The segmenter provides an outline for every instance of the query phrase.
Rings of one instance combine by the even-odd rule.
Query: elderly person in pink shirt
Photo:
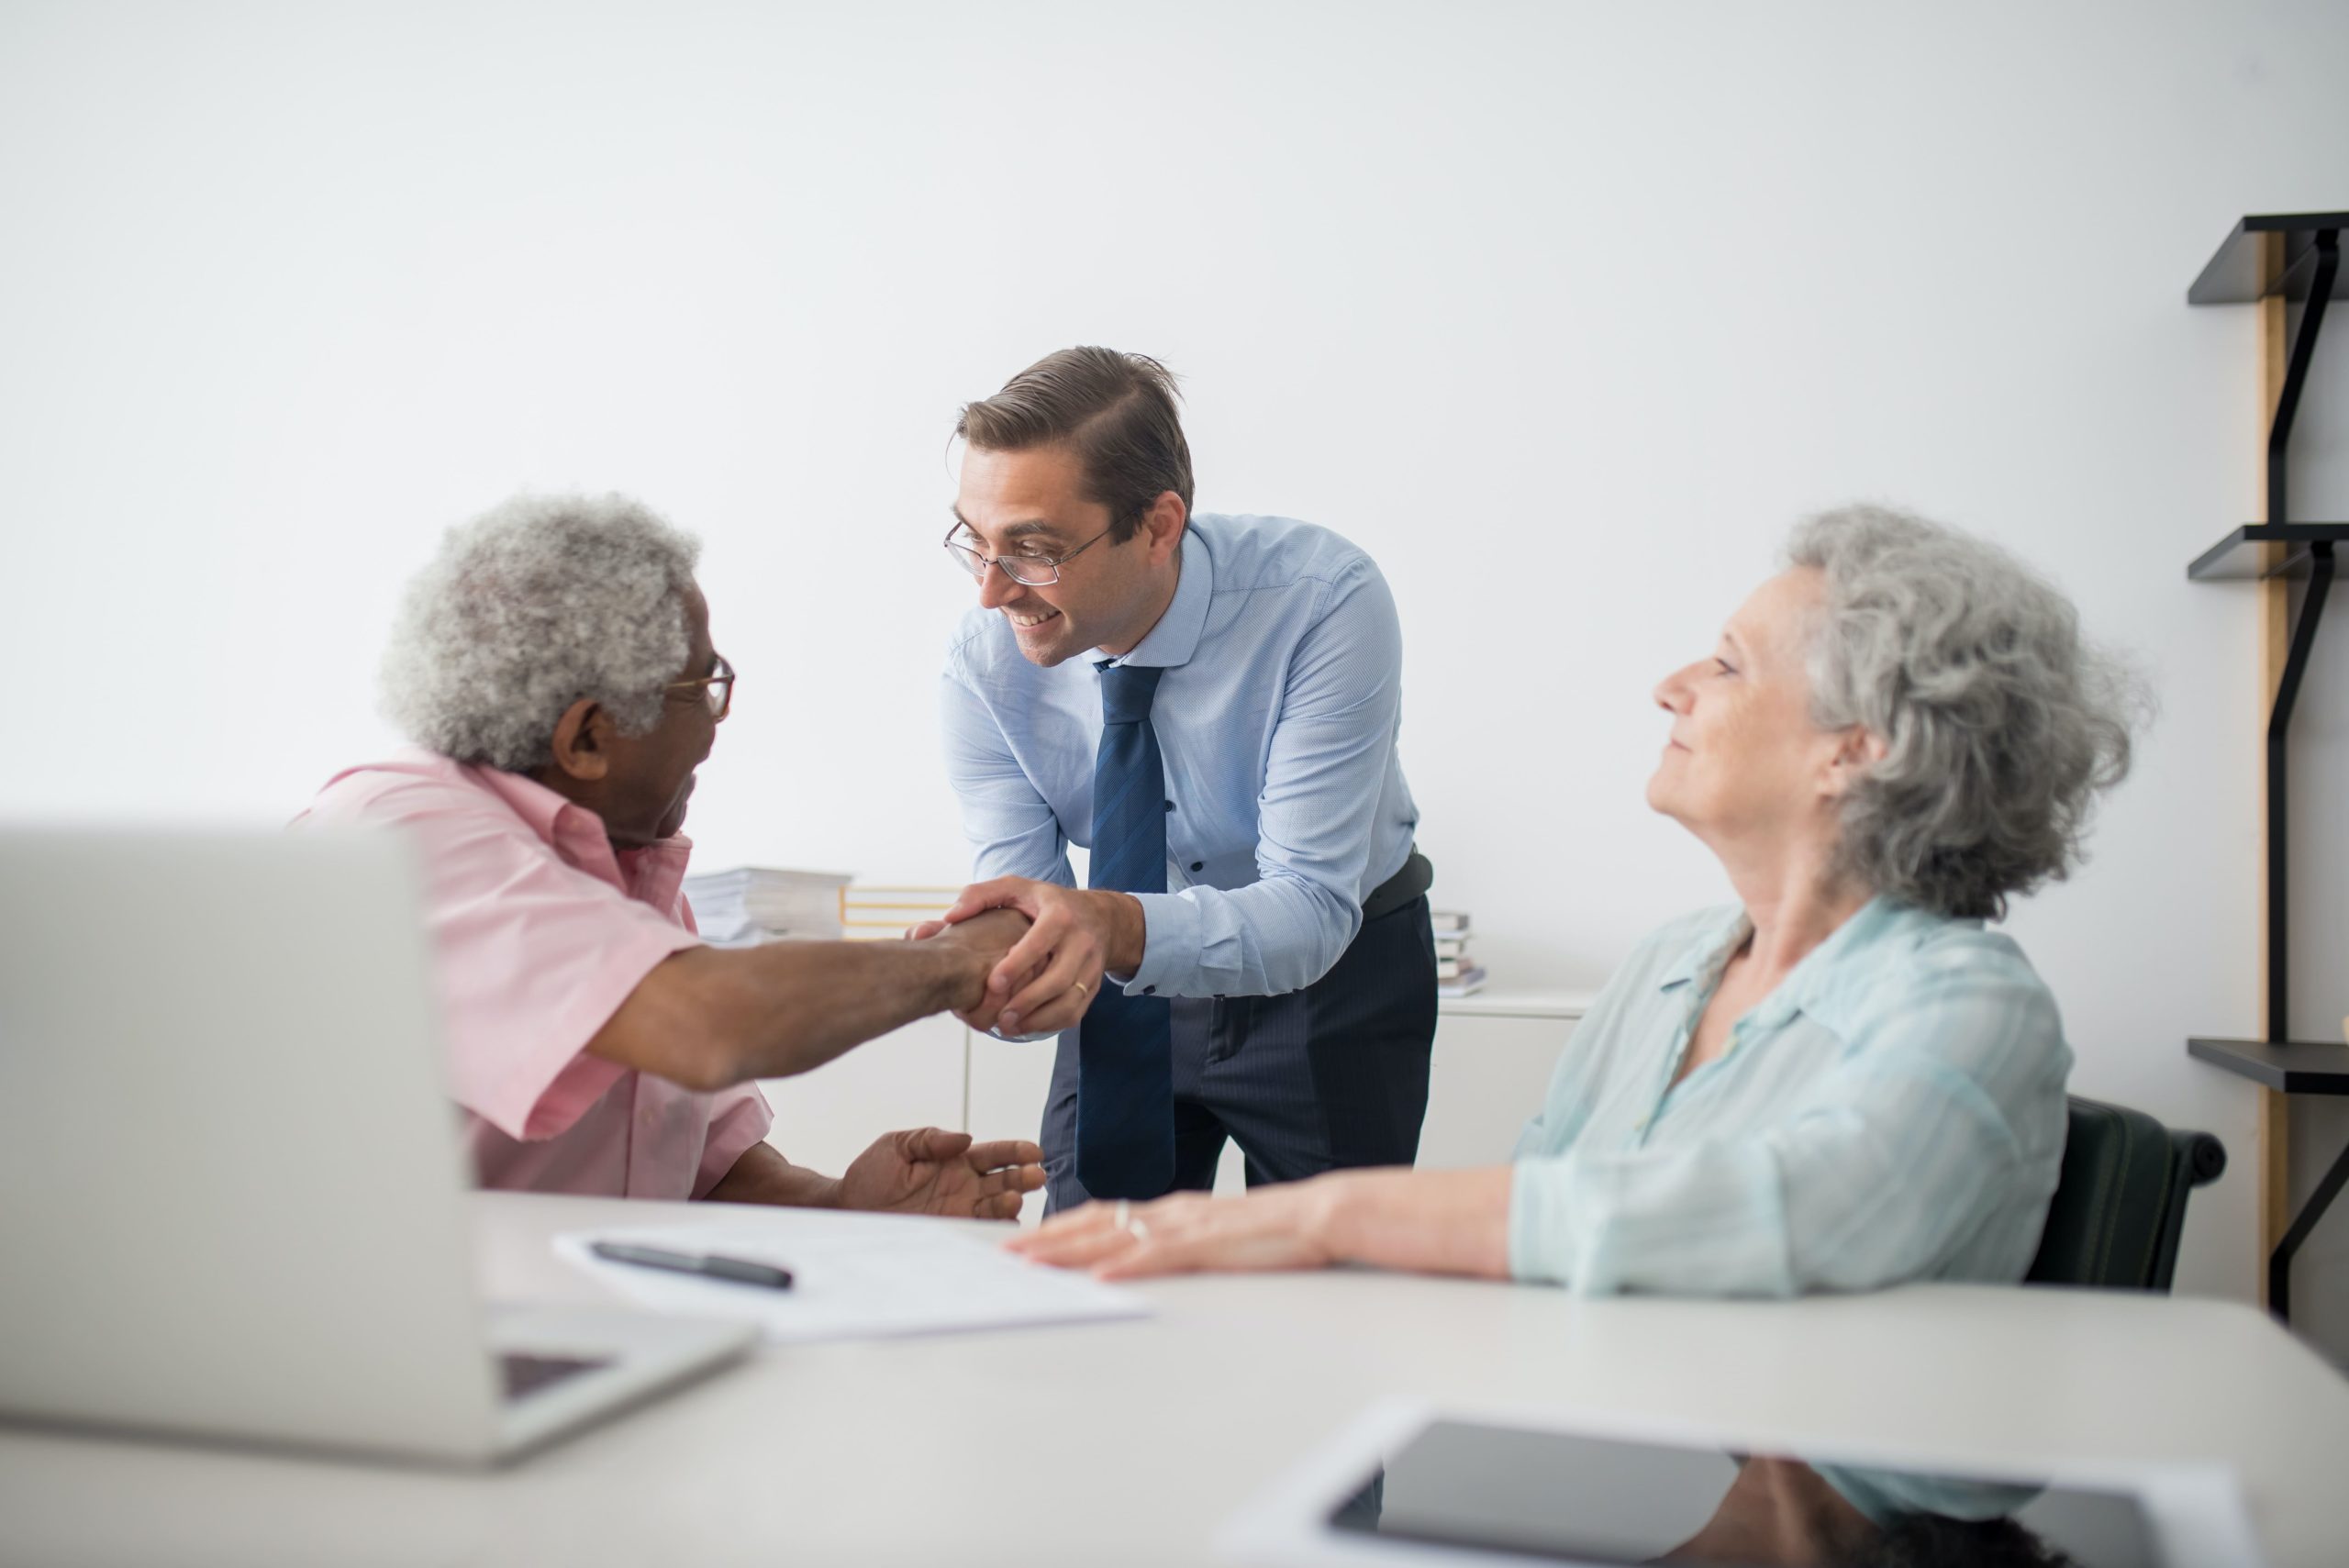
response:
[[[484,1187],[667,1199],[695,1198],[1016,1218],[1024,1194],[1043,1184],[1038,1147],[926,1129],[885,1134],[837,1178],[794,1165],[764,1140],[772,1116],[752,1079],[800,1073],[916,1018],[952,1009],[986,1022],[985,976],[1028,927],[1022,917],[987,917],[922,942],[794,943],[726,951],[703,945],[680,887],[691,845],[680,833],[696,775],[729,706],[733,673],[713,648],[707,604],[693,574],[699,545],[633,501],[619,497],[520,497],[448,534],[437,559],[411,583],[383,669],[386,709],[417,748],[336,775],[296,825],[379,825],[406,829],[423,856],[451,1085]]]

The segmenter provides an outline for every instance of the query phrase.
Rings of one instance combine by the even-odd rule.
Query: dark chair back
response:
[[[2072,1096],[2060,1178],[2028,1283],[2168,1292],[2171,1285],[2186,1207],[2190,1188],[2214,1181],[2225,1168],[2225,1153],[2218,1140],[2204,1132],[2169,1130],[2147,1114],[2125,1107]]]

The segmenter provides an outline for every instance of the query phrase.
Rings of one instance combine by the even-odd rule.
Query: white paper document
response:
[[[1144,1298],[1084,1275],[1027,1262],[1000,1250],[1009,1227],[980,1229],[899,1217],[772,1209],[693,1225],[617,1229],[557,1236],[556,1252],[639,1305],[665,1313],[756,1321],[770,1341],[783,1342],[923,1334],[1139,1318],[1152,1311]],[[596,1240],[632,1242],[683,1252],[721,1254],[790,1270],[795,1284],[784,1291],[599,1260],[588,1249]]]

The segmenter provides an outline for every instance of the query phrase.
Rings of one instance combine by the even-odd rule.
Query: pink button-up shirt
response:
[[[393,826],[407,829],[424,857],[427,925],[435,948],[451,1094],[465,1114],[465,1137],[482,1185],[492,1188],[676,1200],[706,1194],[770,1128],[771,1110],[752,1084],[704,1095],[584,1052],[583,1048],[657,962],[699,942],[681,885],[691,847],[683,836],[616,854],[597,817],[523,776],[413,751],[337,774],[295,824]]]

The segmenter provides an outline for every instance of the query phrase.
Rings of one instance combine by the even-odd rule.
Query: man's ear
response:
[[[1841,798],[1888,754],[1888,743],[1880,736],[1863,726],[1854,725],[1840,733],[1836,749],[1829,762],[1822,782],[1822,795],[1831,798]]]
[[[1147,541],[1149,558],[1154,566],[1173,557],[1178,550],[1187,519],[1187,508],[1180,496],[1171,490],[1161,493],[1142,517],[1140,528]]]
[[[584,781],[602,779],[608,771],[613,728],[608,714],[592,698],[581,698],[569,706],[558,721],[551,741],[554,769],[572,778]]]

